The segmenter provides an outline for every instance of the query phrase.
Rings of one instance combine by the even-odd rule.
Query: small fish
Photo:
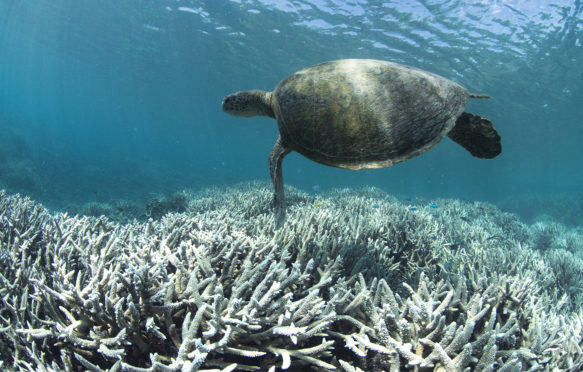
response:
[[[439,214],[433,214],[431,215],[435,218],[439,217]]]
[[[318,184],[316,184],[312,186],[312,190],[315,192],[319,192],[321,190],[321,186]]]
[[[417,210],[417,208],[415,207],[409,207],[408,210],[413,211]]]
[[[470,219],[466,217],[463,216],[459,218],[463,220],[463,221],[470,222]]]
[[[498,235],[495,235],[491,236],[487,238],[486,237],[486,241],[488,241],[496,239],[502,239],[502,237]]]
[[[318,208],[326,204],[326,202],[324,201],[320,201],[316,202],[312,205],[316,208]]]
[[[430,208],[437,208],[438,206],[439,205],[433,203],[428,205]]]
[[[377,209],[381,207],[380,206],[378,203],[373,203],[372,205],[372,209],[373,208]]]

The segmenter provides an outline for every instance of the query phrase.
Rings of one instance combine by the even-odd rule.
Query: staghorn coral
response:
[[[440,219],[425,210],[413,211],[377,190],[337,191],[315,199],[292,191],[287,227],[274,232],[269,206],[270,192],[264,185],[250,184],[238,188],[206,191],[190,201],[188,214],[168,214],[159,221],[118,225],[104,218],[56,216],[29,200],[0,193],[0,361],[7,367],[22,370],[226,371],[235,370],[343,370],[347,371],[414,370],[577,370],[583,363],[583,314],[565,312],[567,298],[537,280],[555,272],[537,253],[513,238],[531,235],[529,228],[516,222],[509,228],[508,218],[493,210],[485,217],[458,202],[440,202]],[[509,231],[504,239],[486,240],[496,229]],[[472,217],[457,223],[451,222],[456,210]],[[462,240],[454,248],[450,239]]]

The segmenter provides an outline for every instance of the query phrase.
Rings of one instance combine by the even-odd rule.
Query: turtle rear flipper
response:
[[[280,136],[274,146],[268,158],[268,162],[270,173],[274,187],[274,193],[273,204],[275,228],[276,230],[281,227],[285,219],[285,199],[283,182],[282,171],[282,159],[292,151],[284,145]]]
[[[489,120],[482,117],[464,112],[457,120],[455,125],[448,135],[452,140],[460,145],[470,152],[474,157],[490,159],[494,158],[501,153],[501,138]]]

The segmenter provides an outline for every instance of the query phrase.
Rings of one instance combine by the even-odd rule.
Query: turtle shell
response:
[[[435,74],[391,62],[372,60],[351,59],[323,63],[300,71],[281,81],[273,91],[271,104],[278,124],[282,141],[285,145],[312,160],[326,165],[351,169],[376,168],[389,166],[421,154],[436,145],[454,126],[469,99],[469,92],[459,85]]]

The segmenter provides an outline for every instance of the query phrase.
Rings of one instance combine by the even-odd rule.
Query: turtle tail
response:
[[[478,98],[485,99],[492,98],[489,95],[483,94],[469,93],[469,97],[472,98]]]

